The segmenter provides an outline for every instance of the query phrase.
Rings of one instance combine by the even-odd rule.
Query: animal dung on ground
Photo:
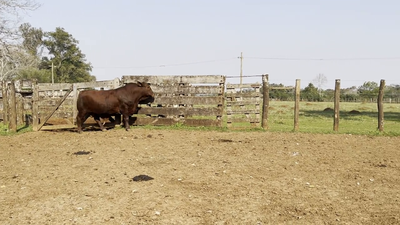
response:
[[[72,154],[77,155],[87,155],[91,153],[90,151],[77,151],[79,152],[75,152]]]
[[[147,175],[139,175],[134,177],[133,178],[132,180],[136,182],[145,181],[149,181],[155,179]]]

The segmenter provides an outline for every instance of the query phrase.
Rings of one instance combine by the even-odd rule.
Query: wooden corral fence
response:
[[[33,90],[32,103],[33,130],[60,129],[72,128],[75,127],[76,121],[77,110],[76,106],[77,102],[77,98],[80,90],[93,89],[103,89],[105,90],[118,88],[120,85],[120,81],[117,77],[116,79],[107,81],[100,81],[77,83],[57,83],[53,84],[43,83],[32,83]],[[44,126],[52,116],[65,121],[65,124],[61,124],[49,126]]]
[[[227,84],[226,91],[226,105],[227,127],[236,128],[247,128],[249,127],[254,128],[261,127],[264,129],[268,129],[268,124],[269,96],[269,91],[273,89],[293,89],[293,87],[270,87],[269,82],[269,75],[267,74],[262,75],[262,83]],[[295,88],[294,125],[294,130],[298,129],[299,102],[300,100],[300,80],[297,80]]]
[[[261,91],[262,86],[260,83],[248,84],[230,84],[228,83],[226,87],[226,107],[227,123],[227,127],[236,127],[240,128],[249,126],[254,127],[260,127],[261,122],[262,120],[260,115],[262,111],[260,106],[261,106],[263,98]]]
[[[224,110],[224,100],[225,76],[219,75],[205,75],[201,76],[122,76],[122,83],[128,83],[140,81],[149,83],[155,95],[155,101],[147,105],[140,105],[141,109],[138,112],[137,118],[135,122],[136,125],[168,125],[181,124],[189,126],[214,126],[221,127]]]
[[[232,84],[225,85],[227,77],[219,75],[206,75],[204,76],[123,76],[121,81],[117,78],[113,80],[68,84],[64,83],[48,84],[38,84],[34,82],[25,80],[20,81],[2,82],[1,86],[0,107],[2,111],[0,119],[9,126],[9,131],[16,131],[18,125],[28,125],[32,123],[34,130],[40,130],[66,128],[73,128],[77,125],[75,120],[77,113],[76,104],[79,91],[87,89],[114,89],[124,84],[138,81],[150,83],[155,95],[155,100],[152,104],[141,105],[138,114],[134,115],[136,125],[166,125],[183,124],[189,126],[224,126],[223,121],[226,121],[226,127],[239,128],[245,123],[244,127],[261,127],[268,130],[269,89],[288,89],[294,87],[269,87],[268,75],[262,75],[262,83],[236,85]],[[336,80],[335,87],[333,131],[339,131],[340,80]],[[378,99],[378,131],[384,131],[383,100],[385,81],[381,80]],[[294,93],[295,97],[294,110],[294,131],[299,130],[299,124],[300,80],[296,80]],[[51,117],[65,121],[64,125],[45,126]]]
[[[31,112],[32,104],[31,97],[32,91],[31,82],[27,80],[19,80],[15,81],[8,81],[0,82],[0,112],[0,120],[2,120],[4,124],[8,125],[10,131],[16,131],[18,126],[24,125],[28,126],[31,122]]]

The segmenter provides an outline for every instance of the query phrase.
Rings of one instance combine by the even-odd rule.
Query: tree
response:
[[[32,58],[27,54],[25,50],[20,44],[21,36],[17,26],[21,19],[21,12],[24,12],[37,9],[40,6],[32,0],[0,0],[0,81],[5,80],[11,79],[23,68],[27,68],[32,61]]]
[[[318,89],[320,95],[322,98],[322,88],[326,83],[327,81],[327,77],[323,74],[319,74],[314,78],[313,82],[317,85],[316,86]]]
[[[81,51],[78,46],[78,41],[72,37],[72,35],[65,31],[63,28],[57,27],[54,32],[49,32],[45,33],[45,37],[43,43],[44,47],[48,49],[49,57],[43,57],[40,67],[42,69],[50,68],[54,66],[55,76],[55,80],[58,82],[80,82],[91,81],[95,80],[95,77],[90,75],[90,72],[92,68],[91,64],[86,62],[85,55]]]
[[[379,90],[379,87],[377,83],[372,81],[366,81],[368,82],[364,82],[364,84],[358,88],[358,93],[362,99],[368,99],[377,98]]]
[[[301,98],[304,99],[308,101],[322,101],[322,99],[319,94],[318,91],[318,89],[311,83],[309,83],[309,85],[301,91]]]
[[[23,23],[19,28],[19,30],[23,39],[22,44],[22,45],[28,52],[31,55],[39,58],[42,55],[44,46],[43,45],[44,32],[43,32],[41,28],[36,28],[32,27],[29,23]]]
[[[351,102],[356,101],[359,96],[358,94],[358,90],[356,86],[352,86],[352,87],[341,89],[340,98],[341,101],[347,102]]]
[[[392,85],[388,85],[385,89],[385,94],[384,92],[385,97],[389,98],[390,102],[391,101],[393,100],[398,102],[400,98],[400,85],[396,84],[390,84]]]
[[[270,87],[269,95],[271,99],[274,99],[282,101],[288,101],[293,100],[293,89],[283,89],[284,85],[282,84],[270,84],[271,89]],[[272,87],[277,87],[282,89],[275,89]]]

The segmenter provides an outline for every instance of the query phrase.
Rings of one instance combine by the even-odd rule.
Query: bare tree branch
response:
[[[18,29],[18,24],[21,22],[22,14],[26,13],[29,11],[37,10],[36,9],[41,6],[33,0],[0,0],[0,81],[9,79],[16,75],[19,69],[25,68],[30,65],[35,61],[32,57],[27,54],[26,50],[22,48],[21,41],[21,35]]]

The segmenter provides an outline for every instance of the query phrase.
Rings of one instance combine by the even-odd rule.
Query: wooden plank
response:
[[[58,103],[61,98],[57,98],[59,97],[55,98],[47,98],[41,99],[38,101],[38,105],[41,107],[50,107],[54,106]],[[72,99],[68,97],[64,102],[64,105],[68,105],[72,107],[73,105],[73,99]]]
[[[46,131],[52,130],[67,129],[72,129],[76,128],[76,126],[72,124],[63,124],[59,125],[52,125],[40,127],[42,128],[39,130]]]
[[[258,92],[244,92],[240,93],[226,93],[226,97],[232,97],[241,98],[239,97],[246,98],[250,98],[261,97],[262,95],[262,93]]]
[[[72,91],[73,95],[73,124],[76,124],[76,117],[78,112],[77,107],[78,94],[77,84],[73,84],[73,93]]]
[[[158,93],[179,94],[198,94],[219,95],[223,93],[223,87],[219,86],[168,86],[164,86],[152,85],[151,87],[154,93]]]
[[[259,101],[226,101],[226,105],[231,107],[234,106],[241,106],[254,105],[252,106],[256,105],[260,105],[261,104],[261,100],[257,100]]]
[[[271,89],[274,90],[290,90],[296,88],[292,86],[287,86],[289,87],[270,87],[270,91]]]
[[[161,125],[170,126],[178,123],[182,123],[183,125],[190,126],[221,126],[221,122],[220,120],[204,119],[185,119],[183,120],[175,118],[138,118],[135,122],[136,125],[152,125],[157,126]]]
[[[7,87],[7,83],[6,81],[2,81],[2,94],[3,110],[3,122],[4,124],[8,124],[8,98]]]
[[[32,115],[33,131],[37,131],[38,130],[39,120],[39,104],[38,106],[39,100],[39,93],[36,79],[32,84],[33,93],[32,100]]]
[[[180,104],[201,105],[214,105],[223,104],[223,97],[221,96],[202,97],[182,96],[156,96],[153,104]]]
[[[235,123],[245,122],[254,123],[260,123],[260,119],[258,118],[254,118],[251,117],[247,118],[232,118],[229,120],[228,121],[228,122]]]
[[[59,102],[52,112],[47,116],[43,122],[39,125],[38,130],[39,131],[48,120],[54,113],[64,101],[67,97],[73,90],[73,85],[71,85],[69,90],[65,95]]]
[[[22,98],[21,94],[17,94],[17,99],[16,97],[17,105],[17,125],[23,125],[24,123],[25,118],[24,113],[25,112],[23,102],[23,96]]]
[[[167,75],[161,76],[151,75],[147,76],[141,75],[126,75],[122,77],[122,83],[130,83],[139,81],[144,82],[146,82],[152,84],[177,84],[181,83],[198,84],[208,84],[212,83],[217,84],[224,83],[225,77],[221,75]]]
[[[227,110],[226,113],[228,115],[243,114],[241,115],[248,114],[261,114],[261,110],[253,109],[254,110],[248,109],[242,109],[238,110]]]
[[[175,116],[182,115],[191,117],[192,116],[222,116],[223,111],[223,107],[205,108],[198,108],[178,107],[174,108],[172,107],[144,107],[139,110],[138,114],[147,114],[156,115]]]
[[[119,79],[117,78],[113,80],[100,81],[86,82],[79,83],[75,83],[77,89],[94,88],[101,88],[103,87],[107,89],[114,89],[117,82],[119,85]],[[69,90],[71,83],[53,83],[55,84],[47,83],[40,83],[39,85],[38,83],[39,90],[40,92],[45,91],[54,91],[65,90]]]
[[[260,83],[256,83],[250,84],[252,83],[248,83],[246,84],[242,84],[242,89],[246,89],[251,88],[255,89],[256,88],[260,88],[261,86],[261,84]],[[240,84],[230,84],[229,82],[226,86],[227,89],[240,89]]]

